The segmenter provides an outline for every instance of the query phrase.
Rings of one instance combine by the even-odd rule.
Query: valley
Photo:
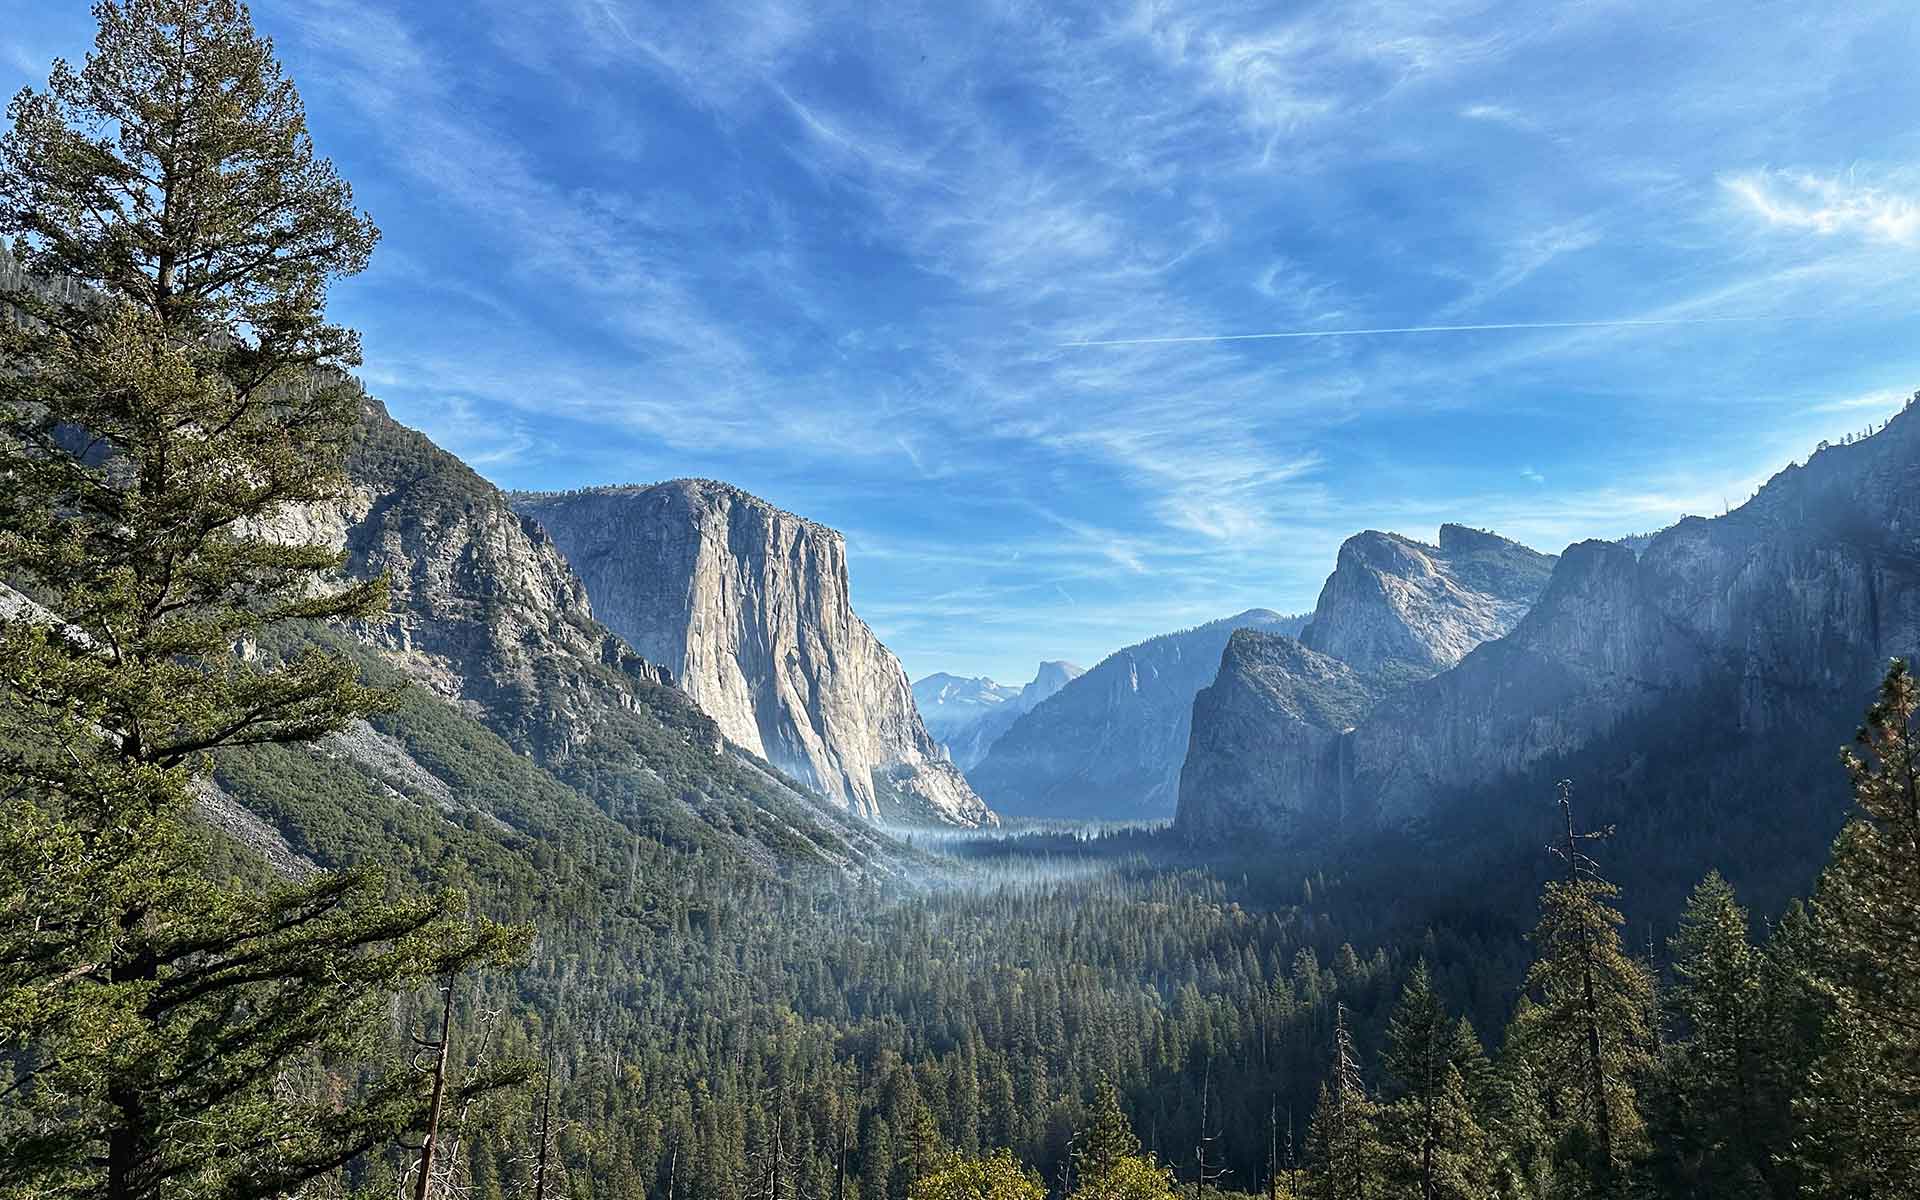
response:
[[[1920,633],[1920,404],[1883,312],[1866,349],[1808,315],[1721,310],[1842,277],[1897,296],[1920,212],[1862,151],[1839,177],[1686,158],[1669,128],[1728,155],[1811,145],[1823,105],[1870,117],[1844,64],[1900,40],[1838,16],[1787,24],[1812,86],[1723,89],[1661,71],[1727,66],[1671,25],[1561,128],[1486,97],[1509,57],[1558,82],[1655,18],[1464,13],[1306,7],[1269,26],[1176,4],[1129,12],[647,11],[613,0],[521,17],[499,6],[258,5],[229,0],[100,0],[85,31],[53,8],[12,11],[0,73],[32,69],[0,127],[0,1200],[1879,1200],[1920,1194]],[[1658,123],[1596,128],[1636,88],[1660,100]],[[390,250],[341,171],[400,214]],[[1570,178],[1603,190],[1558,214]],[[1798,239],[1757,277],[1765,238]]]

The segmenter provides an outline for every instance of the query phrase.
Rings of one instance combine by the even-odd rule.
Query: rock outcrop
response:
[[[1173,815],[1196,693],[1212,681],[1229,637],[1239,628],[1286,634],[1298,633],[1305,618],[1256,609],[1191,629],[1158,637],[1117,651],[1014,722],[968,777],[997,812],[1030,817],[1117,820],[1162,820]]]
[[[1453,665],[1475,647],[1510,630],[1529,609],[1547,582],[1555,559],[1505,538],[1454,524],[1441,525],[1437,547],[1395,534],[1369,531],[1351,537],[1341,546],[1335,569],[1323,587],[1312,619],[1299,637],[1304,646],[1341,660],[1357,671],[1388,680],[1424,678]]]
[[[855,613],[850,602],[844,540],[838,532],[791,514],[725,483],[679,480],[646,487],[618,487],[518,498],[517,509],[550,535],[583,580],[597,614],[646,660],[664,665],[726,737],[851,810],[872,819],[978,827],[995,819],[923,727],[900,663]]]
[[[913,684],[914,701],[931,735],[942,745],[949,757],[964,773],[985,759],[994,744],[1019,718],[1084,673],[1084,669],[1066,661],[1042,661],[1034,679],[1017,690],[984,677],[965,678],[942,673],[930,676]]]
[[[1408,824],[1428,814],[1439,800],[1517,779],[1545,795],[1552,781],[1530,777],[1633,729],[1640,732],[1608,768],[1631,774],[1649,751],[1647,732],[1675,726],[1698,727],[1703,712],[1713,713],[1713,741],[1693,748],[1695,787],[1710,791],[1717,761],[1740,759],[1741,778],[1765,777],[1765,764],[1816,729],[1824,735],[1859,711],[1888,658],[1920,651],[1920,417],[1911,406],[1873,436],[1820,451],[1774,476],[1748,503],[1717,519],[1686,518],[1636,549],[1620,542],[1580,542],[1561,555],[1540,598],[1507,634],[1479,645],[1447,670],[1397,689],[1346,733],[1298,748],[1313,759],[1265,782],[1264,827],[1282,829],[1302,813],[1337,811],[1349,827]],[[1196,788],[1182,797],[1182,822],[1197,833],[1219,834],[1228,815],[1246,816],[1248,804],[1199,788],[1206,763],[1189,761]],[[1196,727],[1193,757],[1235,751],[1240,732],[1211,745]]]
[[[1226,649],[1216,681],[1198,695],[1180,784],[1179,821],[1195,840],[1218,841],[1249,834],[1278,835],[1304,828],[1338,827],[1353,820],[1342,783],[1343,735],[1395,690],[1452,666],[1477,646],[1512,629],[1539,597],[1556,560],[1496,534],[1447,523],[1435,546],[1396,534],[1368,530],[1347,539],[1299,640],[1237,636]]]
[[[1215,682],[1199,692],[1194,701],[1190,749],[1182,768],[1180,818],[1184,831],[1195,840],[1217,842],[1254,832],[1265,835],[1283,834],[1305,824],[1339,824],[1343,796],[1339,769],[1341,736],[1367,715],[1388,689],[1384,683],[1292,638],[1242,629],[1229,638]],[[1313,797],[1315,807],[1280,808],[1270,802],[1277,795]]]

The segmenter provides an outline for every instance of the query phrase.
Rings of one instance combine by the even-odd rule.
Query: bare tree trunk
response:
[[[450,1042],[450,1031],[454,994],[454,979],[449,975],[444,986],[445,994],[440,1035],[438,1041],[432,1094],[427,1127],[422,1141],[418,1171],[414,1194],[415,1200],[429,1200],[437,1136],[443,1107]]]
[[[535,1183],[534,1200],[545,1200],[548,1161],[550,1149],[550,1119],[554,1069],[554,1052],[550,1041],[546,1051],[546,1072],[538,1136],[539,1140],[535,1171]]]

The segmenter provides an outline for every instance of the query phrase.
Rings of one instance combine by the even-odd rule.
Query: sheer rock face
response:
[[[518,510],[548,532],[584,581],[598,615],[649,661],[663,663],[729,739],[867,818],[978,826],[995,819],[924,729],[900,664],[851,608],[844,540],[836,531],[785,512],[734,487],[710,481],[680,480],[656,485],[520,498]]]
[[[1271,837],[1304,826],[1339,823],[1344,796],[1339,777],[1341,737],[1371,710],[1388,688],[1376,679],[1291,638],[1241,629],[1228,640],[1216,681],[1195,696],[1190,750],[1182,768],[1180,821],[1190,837],[1202,841],[1222,841],[1252,832]],[[1272,802],[1276,796],[1301,796],[1311,803],[1287,807]]]
[[[1307,759],[1257,781],[1272,812],[1265,827],[1279,829],[1302,814],[1336,812],[1349,827],[1418,821],[1441,798],[1525,778],[1630,726],[1711,704],[1724,709],[1725,752],[1759,755],[1862,704],[1889,658],[1920,651],[1920,418],[1911,406],[1871,438],[1819,450],[1806,464],[1779,472],[1748,504],[1714,520],[1690,517],[1656,535],[1640,549],[1601,540],[1579,543],[1563,553],[1537,603],[1504,635],[1485,641],[1447,669],[1392,690],[1353,729],[1320,739],[1300,737],[1277,711],[1269,723]],[[1260,707],[1247,703],[1214,746],[1197,727],[1187,769],[1197,788],[1183,797],[1182,821],[1197,834],[1217,836],[1224,827],[1208,808],[1245,803],[1198,786],[1210,756],[1241,751],[1234,737],[1259,724]]]
[[[1433,793],[1520,772],[1603,737],[1630,718],[1730,695],[1727,734],[1759,751],[1861,706],[1890,657],[1911,657],[1920,647],[1920,415],[1910,408],[1869,439],[1823,450],[1778,474],[1749,503],[1718,519],[1687,518],[1654,538],[1637,560],[1626,546],[1592,541],[1569,548],[1538,606],[1506,637],[1471,654],[1457,667],[1387,703],[1354,734],[1353,788],[1373,799],[1387,820],[1415,815]]]
[[[1014,722],[967,777],[999,812],[1033,817],[1118,820],[1163,819],[1173,814],[1196,694],[1213,680],[1229,637],[1238,628],[1297,634],[1304,618],[1257,609],[1188,630],[1161,636],[1117,651]]]
[[[1304,646],[1338,659],[1358,671],[1387,678],[1421,678],[1450,667],[1481,643],[1507,633],[1528,610],[1547,583],[1555,559],[1496,535],[1451,524],[1441,526],[1438,547],[1393,534],[1369,531],[1350,537],[1340,549],[1335,570],[1324,585],[1313,618],[1300,637]]]
[[[348,457],[349,492],[338,502],[283,514],[287,535],[344,549],[349,573],[362,577],[385,572],[392,583],[387,613],[355,631],[392,664],[491,731],[611,817],[676,844],[719,845],[772,869],[793,862],[889,869],[896,849],[870,827],[726,743],[719,726],[674,685],[670,671],[647,660],[595,616],[588,590],[544,528],[515,511],[507,495],[423,435],[392,420],[378,402],[369,400],[359,436]],[[363,739],[333,739],[330,748],[384,783],[437,803],[431,790],[410,785],[389,752]]]

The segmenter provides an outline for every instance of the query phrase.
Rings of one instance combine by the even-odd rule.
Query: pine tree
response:
[[[1668,1051],[1666,1069],[1673,1108],[1665,1141],[1676,1147],[1680,1178],[1694,1194],[1740,1197],[1764,1193],[1774,1149],[1766,1144],[1757,1105],[1761,1004],[1759,957],[1748,939],[1748,917],[1728,883],[1713,871],[1694,890],[1669,943],[1675,982],[1666,998],[1685,1035]]]
[[[1322,1084],[1308,1139],[1317,1163],[1312,1194],[1319,1200],[1363,1200],[1380,1194],[1380,1162],[1382,1155],[1377,1133],[1377,1106],[1367,1094],[1347,1022],[1345,1005],[1336,1005],[1333,1057],[1328,1080]]]
[[[1425,1200],[1484,1196],[1487,1189],[1486,1139],[1469,1096],[1467,1073],[1485,1060],[1470,1026],[1452,1019],[1434,990],[1424,959],[1411,972],[1390,1021],[1382,1067],[1399,1088],[1400,1098],[1387,1110],[1385,1123],[1390,1149],[1388,1175],[1396,1195],[1418,1196]]]
[[[1538,1006],[1524,994],[1518,1000],[1496,1065],[1486,1083],[1483,1106],[1490,1143],[1490,1194],[1508,1200],[1545,1196],[1552,1177],[1551,1095],[1539,1047],[1531,1038],[1538,1025]]]
[[[1082,1127],[1076,1133],[1072,1152],[1073,1186],[1067,1193],[1082,1200],[1169,1200],[1175,1191],[1172,1172],[1145,1153],[1121,1106],[1119,1090],[1105,1078],[1095,1086],[1095,1100]]]
[[[1914,726],[1920,691],[1904,662],[1895,659],[1844,763],[1852,783],[1854,811],[1837,840],[1812,902],[1818,970],[1815,982],[1827,1001],[1819,1056],[1800,1110],[1804,1124],[1800,1158],[1809,1184],[1832,1196],[1884,1196],[1920,1193],[1920,762]]]
[[[1102,1079],[1096,1086],[1094,1103],[1084,1126],[1078,1132],[1073,1154],[1075,1169],[1084,1187],[1113,1171],[1125,1160],[1140,1156],[1141,1146],[1121,1106],[1118,1088],[1109,1080]]]
[[[1770,932],[1756,963],[1759,986],[1758,1043],[1751,1109],[1756,1115],[1758,1144],[1769,1151],[1768,1173],[1774,1195],[1782,1199],[1803,1194],[1798,1143],[1805,1143],[1794,1108],[1821,1057],[1829,1001],[1818,976],[1819,955],[1812,918],[1805,903],[1797,899],[1790,903]]]
[[[1576,833],[1569,783],[1561,783],[1559,800],[1565,820],[1565,840],[1556,851],[1565,862],[1565,878],[1548,883],[1542,896],[1542,916],[1533,936],[1540,954],[1528,972],[1527,985],[1540,997],[1521,1036],[1534,1055],[1546,1089],[1558,1147],[1557,1170],[1573,1178],[1576,1195],[1613,1196],[1626,1191],[1634,1162],[1645,1153],[1645,1131],[1635,1087],[1651,1066],[1652,1033],[1647,1020],[1653,983],[1645,968],[1625,953],[1617,930],[1624,919],[1611,903],[1618,890],[1599,875],[1597,863],[1581,851],[1580,844],[1606,833]]]
[[[199,868],[195,800],[215,754],[250,745],[311,742],[389,703],[336,654],[275,652],[312,623],[363,618],[385,607],[382,582],[340,583],[336,552],[278,541],[268,532],[287,507],[333,498],[361,401],[341,370],[358,361],[355,335],[324,321],[327,281],[363,267],[376,233],[307,139],[298,96],[233,0],[128,0],[95,5],[100,33],[80,72],[56,62],[46,92],[22,91],[0,146],[0,233],[16,235],[15,252],[39,283],[0,294],[18,316],[0,327],[0,573],[46,606],[13,605],[0,627],[0,1050],[23,1056],[0,1129],[0,1179],[48,1195],[278,1195],[419,1124],[424,1102],[406,1071],[382,1073],[351,1102],[309,1095],[300,1075],[327,1056],[367,1054],[370,1020],[398,989],[520,955],[525,936],[470,916],[459,894],[394,899],[378,874],[350,871],[254,891],[212,881]]]

